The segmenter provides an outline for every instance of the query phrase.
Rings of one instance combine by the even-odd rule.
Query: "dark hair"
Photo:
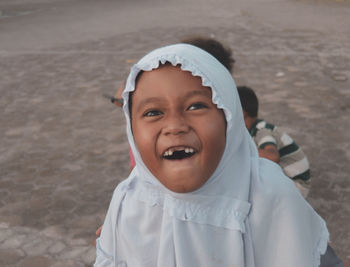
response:
[[[259,102],[258,104],[258,99],[254,91],[250,88],[246,86],[237,86],[237,88],[243,110],[247,112],[248,116],[253,117],[257,117],[258,113],[258,108]]]
[[[231,73],[233,72],[233,68],[235,61],[232,56],[232,52],[230,48],[225,47],[223,44],[213,38],[197,37],[192,36],[194,37],[189,37],[181,40],[182,43],[185,43],[193,45],[200,48],[204,50],[213,56],[225,66]]]

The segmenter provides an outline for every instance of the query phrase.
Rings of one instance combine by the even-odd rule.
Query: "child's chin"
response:
[[[182,188],[176,187],[168,187],[166,188],[175,193],[189,193],[197,190],[200,187],[193,187],[195,188],[189,187],[190,188],[184,187],[180,187]]]

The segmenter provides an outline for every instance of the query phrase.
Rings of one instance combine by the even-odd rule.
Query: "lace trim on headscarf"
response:
[[[228,108],[223,103],[223,101],[219,101],[220,97],[218,94],[219,91],[214,83],[210,81],[205,73],[201,71],[199,67],[195,65],[195,63],[189,61],[185,58],[172,54],[166,54],[161,56],[157,56],[145,62],[141,61],[135,65],[134,65],[129,78],[131,81],[132,87],[126,88],[123,93],[123,97],[126,96],[128,100],[128,93],[135,90],[135,81],[136,77],[141,70],[146,71],[150,71],[158,68],[160,64],[164,64],[168,62],[175,66],[180,65],[181,70],[191,72],[193,76],[197,76],[201,78],[203,86],[212,88],[212,100],[214,104],[216,104],[219,109],[223,109],[226,116],[228,130],[232,125],[232,115]]]

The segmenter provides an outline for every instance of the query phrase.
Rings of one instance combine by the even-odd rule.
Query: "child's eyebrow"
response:
[[[194,96],[198,95],[201,95],[206,97],[210,97],[211,99],[211,89],[209,88],[203,88],[205,89],[196,90],[189,92],[186,97],[188,97],[186,98]]]
[[[137,111],[141,110],[143,107],[150,103],[160,103],[163,101],[158,97],[148,97],[150,98],[146,98],[140,101],[137,107]]]
[[[211,99],[211,92],[210,88],[204,88],[206,89],[202,89],[191,91],[187,94],[185,96],[186,99],[190,98],[194,96],[203,96]],[[139,103],[136,107],[136,111],[142,110],[145,105],[152,103],[152,104],[157,103],[163,103],[162,99],[158,97],[151,97],[141,100]]]

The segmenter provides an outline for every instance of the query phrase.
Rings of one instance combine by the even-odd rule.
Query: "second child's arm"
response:
[[[280,157],[279,153],[276,146],[272,144],[267,144],[269,145],[266,145],[262,148],[258,148],[259,156],[270,160],[276,162],[274,163],[279,163]]]

